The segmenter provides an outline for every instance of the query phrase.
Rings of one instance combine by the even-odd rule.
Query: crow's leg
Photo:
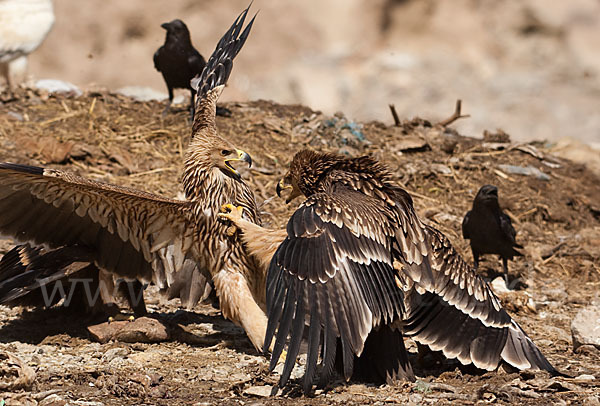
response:
[[[473,252],[474,266],[475,270],[477,270],[479,265],[479,256],[480,256],[478,252],[474,251]]]
[[[174,97],[173,93],[173,89],[170,87],[168,87],[168,100],[167,105],[164,110],[162,114],[163,118],[168,113]]]
[[[507,287],[507,289],[509,285],[508,270],[508,259],[504,257],[502,257],[503,270],[504,274],[504,279]]]

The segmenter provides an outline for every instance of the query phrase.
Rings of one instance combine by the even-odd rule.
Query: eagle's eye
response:
[[[225,149],[224,148],[221,152],[222,156],[226,156],[230,154],[230,151]]]

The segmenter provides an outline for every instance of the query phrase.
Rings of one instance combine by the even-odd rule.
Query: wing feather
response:
[[[319,384],[325,383],[333,372],[339,338],[344,378],[349,379],[352,375],[354,359],[362,353],[367,337],[374,327],[385,321],[402,318],[402,292],[393,281],[395,273],[390,252],[392,233],[384,234],[385,227],[374,227],[387,220],[386,214],[372,207],[378,200],[348,190],[342,199],[322,193],[311,196],[290,218],[287,228],[287,237],[278,249],[270,264],[267,279],[267,303],[268,323],[264,348],[269,348],[274,336],[275,340],[271,361],[271,370],[275,367],[289,334],[290,337],[286,366],[294,362],[298,352],[297,346],[302,334],[304,323],[308,324],[309,337],[307,362],[304,385],[305,389],[312,386],[317,368],[318,354],[321,354],[321,374]],[[280,385],[284,385],[289,377],[289,373],[281,376]],[[353,217],[345,214],[347,209],[352,209]]]
[[[15,164],[1,163],[0,171],[0,233],[13,237],[20,241],[57,247],[75,245],[85,246],[95,252],[95,262],[101,267],[120,277],[154,283],[163,288],[173,281],[175,273],[183,269],[186,258],[191,258],[192,232],[193,226],[187,219],[185,212],[186,203],[123,187],[100,183],[59,171]],[[166,253],[158,253],[162,247],[170,248]]]

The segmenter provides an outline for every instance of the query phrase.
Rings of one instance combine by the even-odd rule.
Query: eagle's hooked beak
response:
[[[241,150],[235,149],[236,157],[228,158],[224,160],[225,166],[235,177],[239,179],[240,175],[234,167],[229,162],[236,161],[242,161],[247,163],[250,168],[252,165],[252,160],[249,154]]]
[[[282,197],[280,193],[284,190],[291,189],[291,193],[287,196],[286,200],[286,204],[290,203],[293,199],[301,194],[301,192],[295,188],[294,188],[292,184],[287,183],[283,177],[278,183],[276,187],[276,192],[279,197]]]

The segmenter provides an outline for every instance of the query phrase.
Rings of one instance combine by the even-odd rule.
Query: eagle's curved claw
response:
[[[218,215],[219,218],[229,220],[234,224],[242,218],[244,209],[242,206],[237,206],[237,207],[232,204],[228,203],[221,206],[221,211]]]
[[[232,204],[225,204],[221,206],[221,213],[218,213],[218,218],[228,220],[232,222],[232,225],[227,228],[226,233],[230,237],[234,235],[237,230],[235,225],[237,221],[241,219],[243,215],[243,210],[244,210],[242,206],[237,206],[237,207]]]

